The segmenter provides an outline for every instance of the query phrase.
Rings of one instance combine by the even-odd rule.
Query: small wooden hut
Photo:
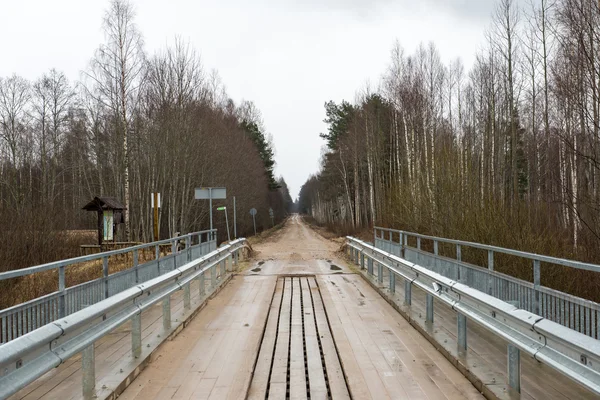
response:
[[[98,218],[98,245],[101,246],[103,242],[115,242],[117,235],[117,228],[119,224],[124,223],[124,214],[123,212],[126,208],[119,200],[114,197],[93,197],[95,198],[85,205],[82,209],[88,211],[93,211],[97,212]]]

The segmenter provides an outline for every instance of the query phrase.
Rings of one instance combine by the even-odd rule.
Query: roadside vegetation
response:
[[[376,90],[368,88],[358,91],[355,102],[325,103],[327,131],[321,134],[327,145],[319,173],[309,178],[300,192],[299,210],[340,233],[359,232],[376,225],[433,235],[478,242],[600,264],[600,73],[600,5],[593,0],[538,0],[527,4],[510,0],[497,0],[496,8],[473,65],[468,69],[458,60],[444,63],[434,43],[423,44],[410,54],[398,43],[391,49],[390,62]],[[600,274],[542,265],[542,284],[599,301]],[[532,280],[532,266],[508,258],[497,260],[496,269],[524,279]],[[462,257],[485,266],[485,253],[472,252]],[[454,249],[441,249],[451,257]]]
[[[214,208],[227,204],[231,224],[233,207],[232,196],[236,197],[239,236],[253,234],[253,228],[249,210],[257,208],[256,224],[259,231],[271,225],[268,210],[272,207],[277,223],[284,219],[292,203],[285,181],[274,176],[274,150],[258,109],[249,100],[236,104],[228,95],[218,72],[204,66],[197,50],[178,38],[153,55],[145,51],[143,33],[136,28],[134,7],[128,0],[112,0],[104,16],[98,15],[98,24],[104,30],[104,39],[82,70],[81,81],[71,81],[59,69],[52,69],[32,82],[16,74],[0,78],[0,227],[0,272],[78,255],[78,246],[83,243],[93,244],[96,239],[65,234],[69,231],[97,228],[96,214],[83,211],[81,207],[95,196],[115,196],[127,206],[125,224],[119,226],[117,239],[123,241],[150,242],[152,238],[151,192],[161,192],[160,225],[161,238],[172,237],[176,234],[208,229],[208,201],[194,201],[194,187],[226,186],[228,200],[214,202]],[[214,212],[215,229],[226,232],[224,213]]]

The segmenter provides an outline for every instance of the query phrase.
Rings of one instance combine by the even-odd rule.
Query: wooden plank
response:
[[[198,385],[190,398],[191,399],[205,399],[209,397],[216,381],[216,379],[201,379]]]
[[[287,370],[288,354],[290,334],[290,317],[291,297],[292,285],[291,278],[284,278],[283,300],[280,313],[277,338],[273,363],[269,385],[269,397],[274,399],[281,398],[275,395],[275,393],[280,393],[283,384],[284,389],[283,393],[286,394],[287,380]]]
[[[277,280],[276,290],[272,301],[264,336],[262,341],[257,360],[255,369],[253,373],[252,381],[247,398],[252,400],[257,399],[264,400],[267,392],[269,375],[277,337],[277,325],[283,292],[284,278]]]
[[[304,307],[304,325],[308,368],[309,384],[311,399],[320,399],[327,398],[327,388],[319,344],[319,339],[317,333],[315,321],[315,312],[312,305],[311,291],[308,278],[301,278],[302,296]]]
[[[290,399],[307,399],[307,389],[305,365],[303,332],[301,300],[302,294],[300,287],[299,278],[292,278],[292,301],[290,355]]]
[[[312,294],[312,298],[314,303],[314,311],[316,318],[324,356],[329,382],[332,397],[336,399],[349,399],[350,397],[338,355],[330,329],[325,311],[318,286],[314,278],[309,278],[308,280]]]
[[[332,276],[318,276],[319,286],[324,308],[327,309],[332,334],[339,349],[340,362],[348,377],[348,386],[353,398],[368,399],[390,399],[377,372],[370,363],[366,350],[358,339],[353,325],[348,323],[349,318],[345,309],[339,298],[337,285],[332,280]],[[312,296],[315,300],[315,307],[317,307],[316,296]],[[334,382],[330,377],[330,383]],[[328,371],[332,370],[328,366]]]
[[[159,351],[155,360],[119,398],[126,400],[145,400],[162,398],[161,391],[171,388],[177,389],[167,397],[172,399],[211,398],[243,398],[246,394],[257,353],[276,281],[276,277],[242,277],[216,297],[173,341],[168,342]],[[141,390],[132,390],[137,386],[142,386]]]

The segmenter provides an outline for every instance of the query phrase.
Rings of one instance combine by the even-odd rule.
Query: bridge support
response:
[[[405,279],[404,285],[405,283],[405,304],[409,306],[410,306],[412,302],[411,295],[412,286],[410,281],[406,280]]]
[[[90,400],[95,398],[95,352],[94,343],[83,350],[82,355],[82,367],[83,389],[83,398],[86,400]]]
[[[508,380],[509,386],[519,393],[521,392],[521,385],[520,387],[521,375],[520,350],[516,347],[508,345],[507,353],[508,361]]]
[[[169,331],[171,328],[171,312],[170,295],[169,295],[164,298],[163,303],[163,327],[164,331]]]
[[[132,350],[132,354],[134,358],[139,358],[141,354],[142,341],[141,340],[142,325],[141,322],[141,313],[134,315],[131,321],[132,326],[131,330]]]
[[[426,296],[426,323],[428,323],[432,324],[434,321],[434,300],[432,295],[428,294]]]
[[[458,344],[458,348],[459,352],[466,352],[467,348],[467,317],[459,312],[457,315],[457,328]]]

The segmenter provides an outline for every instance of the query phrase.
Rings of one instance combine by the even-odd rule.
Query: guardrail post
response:
[[[137,249],[133,251],[133,266],[135,273],[135,282],[136,284],[139,283],[139,268],[138,270],[139,262],[139,254]]]
[[[157,262],[157,276],[159,276],[161,275],[160,270],[160,248],[158,244],[156,244],[155,247],[155,259]]]
[[[389,233],[389,252],[393,254],[394,254],[392,246],[394,245],[393,240],[393,234],[391,230]]]
[[[142,327],[141,324],[141,312],[135,315],[134,315],[131,322],[132,326],[131,332],[132,344],[132,353],[134,358],[139,358],[141,354],[142,343],[141,338]]]
[[[186,238],[186,246],[187,260],[189,263],[192,259],[191,252],[192,237],[189,233]]]
[[[402,258],[404,258],[403,238],[403,233],[404,232],[400,231],[399,236],[399,240],[400,252],[399,256]]]
[[[458,345],[458,349],[462,352],[466,352],[467,348],[467,317],[459,312],[457,315],[457,325]]]
[[[457,261],[461,262],[462,261],[461,246],[460,244],[456,244],[456,255]],[[457,265],[457,269],[456,278],[457,281],[460,281],[461,277],[461,266],[459,265]]]
[[[229,262],[230,270],[230,272],[233,272],[233,256],[231,253],[228,258]]]
[[[164,331],[169,331],[171,328],[171,312],[170,295],[169,295],[164,298],[163,303],[163,327]]]
[[[488,250],[488,270],[490,271],[494,271],[494,254],[492,250]],[[493,278],[491,274],[488,274],[488,294],[492,295],[493,293]]]
[[[434,255],[438,255],[439,253],[438,245],[438,241],[436,240],[434,240]]]
[[[66,287],[65,270],[65,266],[63,265],[64,266],[60,266],[58,270],[59,276],[58,288],[60,292],[59,303],[59,317],[61,318],[65,316],[66,307],[65,306],[65,291]]]
[[[191,300],[190,287],[190,283],[188,283],[184,285],[184,310],[185,310],[189,311],[191,307]]]
[[[361,253],[358,249],[355,253],[355,257],[354,261],[355,265],[359,265],[359,254]]]
[[[533,260],[533,279],[535,294],[535,300],[534,298],[535,306],[535,313],[540,316],[540,291],[539,291],[541,283],[541,279],[540,262],[539,260]]]
[[[432,295],[427,293],[426,296],[426,322],[432,324],[434,321],[434,304],[433,300],[434,300]]]
[[[104,288],[104,297],[105,299],[109,297],[109,291],[108,272],[109,272],[108,267],[108,257],[104,256],[106,257],[103,257],[103,268]]]
[[[389,289],[390,293],[395,293],[395,275],[392,270],[388,268],[389,280]]]
[[[367,271],[369,275],[373,275],[373,260],[372,258],[368,258],[368,262]]]
[[[360,255],[361,262],[360,266],[362,271],[363,270],[365,269],[365,258],[364,253],[361,252],[361,257]]]
[[[404,283],[405,285],[405,301],[406,305],[411,306],[412,302],[412,295],[411,297],[412,286],[411,281],[407,280],[406,279]]]
[[[205,274],[204,272],[200,274],[199,281],[199,295],[202,296],[205,294]]]
[[[417,249],[420,250],[421,250],[421,238],[419,237],[417,237]]]
[[[216,265],[213,265],[211,268],[211,288],[214,288],[216,285],[216,276],[217,272],[216,269]]]
[[[383,282],[383,265],[381,263],[377,263],[378,274],[377,279],[378,277],[378,282],[381,283]]]
[[[171,244],[171,253],[173,257],[174,269],[178,268],[177,261],[177,256],[176,258],[177,252],[177,245],[178,241],[177,240],[173,240]]]
[[[83,389],[83,398],[86,400],[90,400],[95,398],[95,351],[94,344],[92,344],[86,348],[82,352],[82,367]]]
[[[507,349],[508,365],[508,380],[509,386],[519,393],[521,392],[520,382],[521,378],[520,350],[516,347],[509,344]]]

